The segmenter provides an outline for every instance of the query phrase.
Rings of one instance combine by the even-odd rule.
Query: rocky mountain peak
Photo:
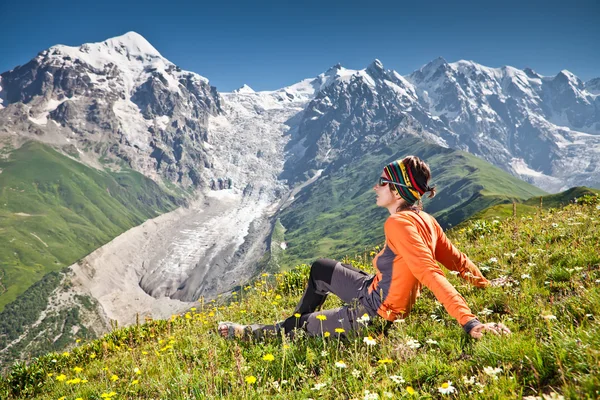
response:
[[[335,74],[335,73],[343,68],[341,64],[339,62],[328,69],[325,73],[326,74]]]
[[[115,49],[125,48],[128,53],[133,56],[138,55],[148,55],[158,57],[162,57],[160,53],[141,35],[131,30],[123,35],[108,39],[103,42],[107,47]]]
[[[379,59],[376,59],[372,62],[371,62],[367,68],[367,70],[371,70],[380,72],[383,71],[384,71],[384,69],[383,65]]]
[[[531,68],[528,67],[523,70],[528,77],[530,78],[537,79],[541,79],[542,77],[542,76],[538,74]]]
[[[246,84],[244,84],[239,88],[234,90],[233,93],[243,94],[247,94],[256,93],[251,87]]]
[[[582,81],[575,75],[567,70],[562,70],[555,76],[554,81],[561,84],[567,84],[579,90],[583,90],[584,86]]]
[[[411,81],[420,82],[437,79],[446,73],[446,72],[450,67],[446,60],[440,56],[425,65],[418,70],[409,75],[408,77]]]
[[[598,78],[594,78],[586,82],[584,86],[587,91],[592,94],[600,94],[600,77]],[[0,101],[1,103],[1,98]]]

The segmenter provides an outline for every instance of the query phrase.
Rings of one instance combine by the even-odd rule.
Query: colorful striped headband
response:
[[[407,187],[392,184],[398,194],[406,201],[411,204],[413,204],[420,200],[422,196],[427,190],[420,187],[417,183],[410,168],[408,168],[403,164],[401,160],[397,160],[385,166],[384,169],[385,174],[393,181],[401,184],[407,186]]]

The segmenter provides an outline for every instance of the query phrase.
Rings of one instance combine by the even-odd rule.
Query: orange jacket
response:
[[[488,281],[468,257],[453,246],[435,219],[425,212],[401,211],[390,216],[386,221],[384,227],[386,240],[384,248],[372,261],[377,272],[368,290],[370,295],[377,297],[376,302],[380,305],[377,311],[380,316],[390,321],[406,316],[412,308],[420,292],[422,285],[427,286],[452,317],[456,318],[462,326],[475,318],[465,300],[447,280],[436,260],[450,270],[459,272],[461,277],[480,287],[490,285]]]

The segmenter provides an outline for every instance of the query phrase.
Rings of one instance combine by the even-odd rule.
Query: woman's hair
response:
[[[414,156],[408,156],[401,160],[401,162],[410,173],[416,184],[426,192],[429,192],[428,198],[433,198],[436,194],[436,190],[435,186],[431,187],[427,184],[431,178],[431,172],[429,166],[422,160],[418,157]],[[420,209],[422,209],[422,202],[419,200],[416,204],[411,204],[407,201],[405,205],[399,207],[397,211],[413,207]],[[389,189],[392,193],[396,190],[393,185],[389,185]]]

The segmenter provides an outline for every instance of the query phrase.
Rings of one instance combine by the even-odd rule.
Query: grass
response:
[[[510,337],[498,337],[489,334],[479,341],[469,339],[426,288],[409,317],[398,321],[383,335],[378,321],[367,330],[341,338],[334,332],[322,337],[270,338],[260,342],[226,341],[216,333],[217,320],[272,323],[289,315],[299,298],[307,281],[308,265],[300,265],[288,272],[264,275],[243,287],[230,298],[219,298],[209,302],[201,301],[188,312],[165,321],[150,321],[114,331],[99,340],[72,343],[73,349],[62,354],[51,353],[24,364],[16,364],[0,382],[0,398],[75,399],[127,398],[134,399],[164,398],[175,399],[216,398],[262,399],[268,397],[284,399],[320,398],[324,399],[417,398],[521,399],[525,396],[545,396],[549,398],[598,398],[600,394],[600,204],[598,196],[585,196],[578,203],[525,216],[499,218],[492,222],[473,220],[449,233],[451,240],[477,264],[488,278],[507,277],[509,282],[503,287],[477,289],[448,273],[448,278],[465,298],[473,311],[483,321],[503,322],[513,331]],[[344,261],[368,271],[377,249]],[[330,295],[325,307],[339,306],[339,300]],[[370,336],[376,341],[372,347],[363,339]],[[449,387],[454,388],[454,394],[440,394]]]

